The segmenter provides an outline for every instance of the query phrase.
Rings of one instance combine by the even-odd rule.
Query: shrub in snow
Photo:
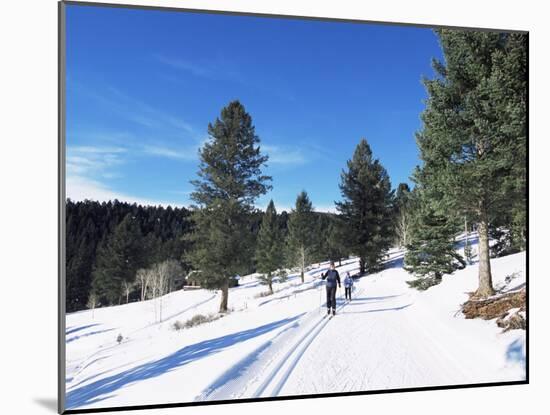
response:
[[[261,292],[254,295],[254,298],[260,298],[265,297],[271,295],[272,295],[272,293],[268,291],[263,291],[265,292]]]
[[[178,331],[184,328],[185,327],[184,323],[183,323],[179,321],[175,321],[172,325],[172,328],[177,331]]]
[[[434,276],[430,276],[430,277],[419,278],[415,280],[407,281],[405,282],[412,288],[414,288],[422,291],[427,289],[440,283],[442,279]]]
[[[515,329],[519,329],[526,330],[526,321],[522,313],[516,310],[515,312],[510,312],[504,317],[499,318],[496,322],[497,326],[503,328],[503,332]]]
[[[505,279],[505,283],[508,284],[514,279],[520,276],[521,274],[521,272],[515,272],[511,274],[506,276]]]
[[[216,320],[222,317],[224,315],[222,314],[208,314],[210,315],[197,314],[190,319],[185,322],[184,325],[185,328],[189,328],[202,324]]]

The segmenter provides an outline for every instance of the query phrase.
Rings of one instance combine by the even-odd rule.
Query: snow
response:
[[[402,269],[403,252],[395,249],[390,252],[386,270],[356,280],[351,303],[343,300],[343,288],[338,290],[337,315],[332,318],[326,317],[324,285],[319,276],[328,263],[314,264],[306,274],[303,285],[298,274],[292,274],[287,282],[274,284],[274,296],[260,297],[267,287],[259,284],[254,275],[241,277],[240,286],[230,289],[229,302],[232,312],[217,320],[188,329],[176,331],[171,327],[175,321],[184,322],[197,314],[217,313],[221,293],[201,289],[174,292],[163,297],[163,321],[158,323],[158,302],[149,301],[68,314],[66,318],[66,373],[67,409],[109,407],[311,394],[525,380],[525,331],[513,330],[503,333],[494,321],[466,320],[459,311],[460,306],[477,287],[477,263],[445,277],[441,284],[423,292],[410,289],[406,283],[412,277]],[[521,289],[525,284],[525,252],[491,260],[495,288],[504,292]],[[358,272],[358,259],[344,261],[338,269],[342,278],[346,271]],[[119,345],[116,339],[119,333],[124,337]]]

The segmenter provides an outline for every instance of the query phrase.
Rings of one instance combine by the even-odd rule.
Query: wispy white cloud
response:
[[[103,183],[80,176],[73,175],[67,177],[66,184],[66,196],[74,201],[93,200],[103,202],[111,201],[116,199],[123,202],[135,203],[146,206],[167,206],[180,207],[185,205],[181,202],[153,200],[119,192],[113,190],[108,186]]]
[[[339,213],[334,204],[330,205],[323,205],[317,206],[315,207],[315,211],[320,212],[331,213],[335,214]]]
[[[190,61],[180,58],[170,57],[163,55],[156,55],[155,58],[160,62],[174,69],[185,71],[197,77],[203,78],[214,81],[224,80],[237,82],[243,84],[247,84],[247,82],[231,63],[218,57],[217,59],[199,63]]]
[[[186,196],[188,196],[193,192],[190,190],[185,191],[183,190],[171,190],[173,191],[169,191],[169,193],[174,194]]]
[[[74,146],[70,149],[76,153],[87,154],[110,154],[125,153],[128,149],[121,147],[105,147],[83,146]]]
[[[212,81],[228,81],[252,88],[258,92],[267,94],[288,101],[296,101],[296,96],[279,80],[269,80],[265,79],[261,81],[255,80],[242,71],[243,68],[233,61],[219,56],[207,61],[199,62],[194,62],[178,57],[171,57],[161,54],[153,56],[156,60],[170,68],[180,71],[186,72],[194,76]],[[168,80],[178,82],[178,80],[168,76]],[[276,86],[272,85],[275,81]],[[248,64],[248,70],[251,71]]]
[[[265,151],[269,157],[268,163],[276,164],[293,165],[298,165],[307,163],[308,161],[306,157],[303,153],[301,149],[280,146],[270,145],[261,145],[261,149]]]
[[[156,58],[162,63],[174,68],[183,70],[191,73],[196,76],[212,79],[217,78],[214,76],[215,72],[210,68],[208,68],[204,65],[195,64],[184,60],[183,59],[173,58],[161,55],[156,55]]]
[[[116,108],[130,119],[139,124],[152,128],[162,126],[168,126],[194,134],[195,131],[192,125],[184,120],[183,117],[179,117],[165,111],[157,108],[140,100],[130,96],[118,89],[113,87],[106,88],[110,92],[110,96],[103,96],[102,99],[109,101],[112,106]]]
[[[334,214],[338,213],[334,204],[330,205],[322,205],[316,206],[313,202],[313,210],[316,212],[334,213]],[[286,204],[285,203],[281,203],[276,200],[274,200],[275,207],[277,212],[280,213],[284,211],[291,213],[295,206]],[[264,212],[267,208],[268,202],[264,203],[259,203],[256,207]]]
[[[198,159],[198,146],[194,146],[186,149],[176,149],[165,147],[159,146],[147,145],[143,147],[143,152],[148,155],[156,156],[179,160],[184,160],[193,161]]]
[[[169,158],[179,160],[196,161],[199,157],[199,149],[209,140],[206,138],[192,146],[182,148],[178,148],[161,145],[144,145],[142,148],[143,153],[149,155]],[[301,149],[288,147],[284,147],[272,145],[261,145],[261,150],[269,156],[268,164],[287,165],[299,165],[307,163],[308,160]]]
[[[181,206],[185,205],[184,201],[162,200],[153,200],[114,190],[112,180],[124,177],[119,168],[126,163],[129,157],[138,155],[139,151],[135,148],[88,146],[69,146],[67,150],[66,165],[66,196],[72,200],[77,201],[86,200],[107,201],[116,199],[122,201],[144,205]],[[181,197],[186,201],[188,197]],[[182,192],[181,196],[185,196]]]
[[[115,113],[126,120],[147,128],[166,132],[168,131],[173,134],[185,134],[193,138],[197,134],[195,128],[181,116],[166,111],[127,94],[120,90],[111,86],[105,86],[102,88],[93,90],[72,79],[67,88],[72,88],[80,93],[84,94],[110,111]]]
[[[127,150],[120,147],[116,147],[68,146],[66,158],[66,165],[67,175],[93,176],[103,174],[116,174],[109,170],[124,163],[122,156]]]

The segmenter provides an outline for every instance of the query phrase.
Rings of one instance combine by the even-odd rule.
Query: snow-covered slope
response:
[[[523,380],[525,376],[525,332],[517,329],[503,334],[493,321],[467,320],[457,310],[477,284],[477,264],[444,278],[441,284],[424,292],[410,289],[405,282],[411,278],[402,268],[402,252],[393,250],[384,271],[357,280],[351,303],[343,302],[343,289],[338,291],[338,314],[332,319],[325,317],[323,284],[319,279],[320,273],[328,268],[326,263],[311,269],[302,285],[299,276],[292,275],[285,284],[276,284],[274,296],[258,297],[267,288],[258,284],[253,275],[242,278],[240,286],[230,290],[229,303],[233,311],[221,319],[192,328],[176,331],[171,328],[175,321],[183,322],[198,314],[215,313],[219,307],[220,293],[204,290],[174,292],[163,298],[163,323],[156,322],[155,301],[150,301],[69,314],[66,320],[67,375],[67,409],[168,403],[369,390]],[[494,285],[504,290],[520,289],[525,283],[525,252],[492,260]],[[358,260],[347,260],[338,269],[341,273],[358,271]],[[125,338],[119,345],[116,340],[119,333]],[[513,274],[514,278],[505,284],[505,278]]]

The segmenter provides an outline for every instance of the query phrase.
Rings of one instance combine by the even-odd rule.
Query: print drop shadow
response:
[[[54,413],[57,413],[57,399],[53,398],[34,398],[34,402],[50,411]]]

